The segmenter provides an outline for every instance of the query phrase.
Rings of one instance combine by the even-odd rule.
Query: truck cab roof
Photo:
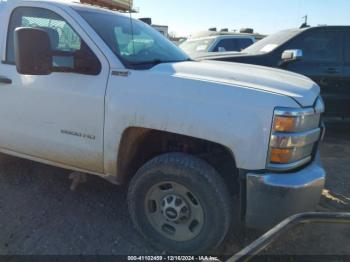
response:
[[[114,12],[106,8],[95,5],[93,5],[82,3],[78,0],[16,0],[6,1],[0,0],[0,8],[5,6],[8,5],[17,5],[23,3],[31,3],[35,2],[42,3],[48,3],[56,5],[71,6],[85,8],[87,8],[95,10],[99,10],[107,12]]]
[[[18,0],[4,1],[0,0],[0,11],[1,13],[1,9],[5,9],[8,5],[14,6],[27,3],[42,3],[49,4],[47,3],[57,6],[71,7],[74,9],[84,10],[88,11],[88,10],[96,12],[100,12],[118,14],[122,15],[122,13],[117,12],[119,11],[113,10],[113,11],[101,6],[92,5],[84,3],[82,3],[78,0]]]

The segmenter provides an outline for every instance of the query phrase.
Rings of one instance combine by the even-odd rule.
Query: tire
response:
[[[128,190],[128,204],[130,215],[136,229],[157,249],[174,254],[201,254],[213,252],[220,246],[229,230],[232,219],[232,202],[230,196],[223,180],[214,168],[204,161],[191,155],[179,153],[169,153],[157,157],[151,160],[139,169],[131,181]],[[178,211],[174,213],[174,207]]]

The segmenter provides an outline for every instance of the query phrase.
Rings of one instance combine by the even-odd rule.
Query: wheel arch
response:
[[[238,184],[238,170],[236,167],[236,162],[233,151],[229,148],[221,144],[212,141],[160,130],[138,127],[128,127],[123,131],[119,145],[117,163],[117,176],[116,178],[119,183],[127,183],[142,165],[151,159],[159,155],[172,152],[180,152],[193,155],[205,160],[215,168],[224,178],[229,184],[235,188]]]

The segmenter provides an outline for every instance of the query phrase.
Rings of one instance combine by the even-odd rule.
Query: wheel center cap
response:
[[[178,213],[174,208],[170,207],[166,209],[165,212],[166,217],[172,220],[176,219],[178,215]]]
[[[167,221],[171,221],[177,223],[186,220],[189,216],[190,209],[182,197],[174,194],[170,194],[170,195],[165,196],[162,201],[161,211],[164,217]]]

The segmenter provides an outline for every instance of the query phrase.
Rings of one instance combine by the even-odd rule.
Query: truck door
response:
[[[342,86],[343,102],[342,100],[344,115],[346,117],[350,117],[350,29],[346,29],[348,30],[344,30],[344,42],[345,40],[344,47],[344,59],[345,57],[344,66],[344,77],[342,82]]]
[[[342,112],[342,107],[341,103],[343,95],[341,89],[341,80],[343,76],[342,51],[342,38],[339,30],[335,29],[316,28],[308,30],[301,34],[289,43],[284,46],[284,50],[291,49],[301,49],[303,52],[303,57],[301,60],[291,62],[285,65],[285,69],[299,73],[307,76],[314,80],[321,88],[321,94],[325,101],[327,115],[338,115]]]
[[[29,156],[34,159],[57,163],[69,167],[95,172],[103,172],[103,137],[104,115],[104,100],[109,70],[108,63],[94,44],[74,20],[60,9],[47,9],[35,7],[19,7],[13,10],[8,27],[5,57],[0,65],[0,76],[5,80],[0,83],[0,150],[20,155]],[[18,74],[15,66],[14,39],[14,30],[18,27],[39,27],[48,33],[53,50],[70,52],[81,59],[88,59],[91,69],[75,74],[73,57],[54,57],[53,61],[54,65],[60,72],[55,72],[44,76],[22,75]]]

